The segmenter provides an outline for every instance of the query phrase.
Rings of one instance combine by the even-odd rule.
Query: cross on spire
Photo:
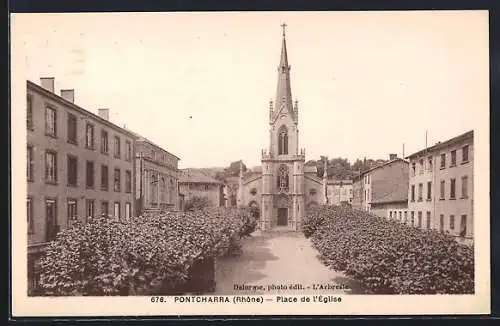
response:
[[[287,24],[286,23],[282,23],[281,26],[283,30],[283,36],[285,36],[285,31]]]

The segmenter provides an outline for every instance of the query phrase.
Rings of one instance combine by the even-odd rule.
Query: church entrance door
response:
[[[280,226],[287,226],[288,224],[288,208],[278,208],[277,225]]]

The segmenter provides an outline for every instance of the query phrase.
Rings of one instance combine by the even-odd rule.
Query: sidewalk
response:
[[[363,289],[359,284],[348,278],[342,273],[333,271],[321,263],[317,257],[318,253],[312,246],[311,242],[299,232],[269,232],[263,233],[256,231],[251,238],[242,239],[243,247],[243,254],[238,257],[231,257],[219,259],[217,263],[216,278],[217,282],[216,294],[226,295],[243,294],[333,294],[337,293],[354,294],[364,294]],[[259,289],[243,289],[246,286],[259,286],[264,287]],[[236,285],[241,289],[235,289]]]

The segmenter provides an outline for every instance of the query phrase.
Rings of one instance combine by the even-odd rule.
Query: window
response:
[[[86,219],[88,222],[88,218],[93,218],[95,213],[95,204],[94,200],[90,199],[87,199],[86,202]]]
[[[94,126],[91,124],[87,124],[86,127],[86,148],[94,150]]]
[[[424,172],[424,161],[425,160],[421,159],[419,161],[419,174],[423,174]]]
[[[415,176],[416,174],[416,163],[414,162],[413,161],[412,166],[411,172],[412,176]]]
[[[450,215],[450,219],[449,221],[450,225],[449,226],[450,230],[454,230],[455,228],[455,219],[454,215]]]
[[[152,159],[155,160],[156,160],[156,153],[153,149],[152,151]]]
[[[171,178],[170,181],[170,185],[169,198],[169,202],[170,204],[174,204],[175,187],[174,182]]]
[[[427,211],[426,216],[426,228],[429,229],[431,228],[431,212],[429,211]]]
[[[431,172],[433,171],[433,161],[432,157],[429,157],[428,160],[428,171]]]
[[[67,169],[68,167],[67,176],[67,180],[68,186],[73,186],[73,187],[77,186],[78,173],[77,162],[77,157],[72,155],[68,155],[67,158]]]
[[[121,154],[120,143],[120,138],[117,136],[115,136],[114,139],[114,157],[116,158],[120,158]]]
[[[126,141],[126,150],[125,155],[126,155],[125,159],[128,161],[131,161],[132,157],[132,148],[131,143],[130,141]]]
[[[414,202],[415,200],[415,185],[411,185],[411,201]]]
[[[28,145],[27,148],[27,180],[29,181],[33,181],[34,175],[33,156],[33,146]]]
[[[427,183],[427,200],[430,201],[432,197],[432,182],[430,181],[428,182]]]
[[[125,218],[129,219],[131,216],[131,203],[127,202],[125,204]]]
[[[105,154],[109,153],[108,152],[108,132],[104,130],[101,130],[101,152]]]
[[[455,199],[456,197],[456,181],[455,179],[451,179],[450,182],[450,199]]]
[[[32,130],[33,130],[33,112],[32,99],[32,95],[27,95],[27,129]]]
[[[67,122],[67,139],[68,143],[77,144],[77,120],[76,116],[70,113],[68,113]]]
[[[392,219],[392,211],[390,211],[389,214],[389,218]]]
[[[288,169],[286,165],[281,165],[278,171],[277,185],[279,190],[279,192],[287,192],[289,187],[289,178]]]
[[[403,212],[399,211],[399,219],[401,222],[402,218],[402,213]]]
[[[109,217],[109,208],[108,201],[102,201],[101,204],[101,214],[107,217],[108,215]]]
[[[108,167],[105,165],[101,165],[101,190],[108,191],[108,182],[109,178],[108,173]]]
[[[55,199],[47,199],[45,204],[46,208],[45,235],[45,239],[48,243],[48,241],[52,241],[56,237],[57,233],[59,230],[59,228],[57,224],[57,204]]]
[[[441,153],[440,168],[440,169],[444,169],[446,166],[446,155],[444,152],[442,155]]]
[[[411,213],[411,225],[414,226],[414,223],[415,215],[413,210]]]
[[[422,213],[420,210],[418,213],[418,225],[417,223],[418,228],[421,228],[422,226]]]
[[[407,217],[407,211],[405,211],[404,214],[404,223],[407,223],[407,219],[408,215]]]
[[[462,163],[465,163],[469,161],[469,146],[467,145],[462,148]]]
[[[468,176],[462,176],[462,185],[461,192],[462,190],[461,197],[462,198],[468,198]]]
[[[439,229],[442,234],[444,231],[444,216],[442,213],[440,216],[440,224]]]
[[[120,177],[121,179],[121,174],[120,169],[116,168],[114,170],[114,191],[116,192],[120,192],[121,190],[121,182]]]
[[[68,199],[67,208],[68,226],[71,226],[72,222],[76,221],[77,217],[77,201],[74,199]]]
[[[278,152],[279,155],[286,154],[288,154],[288,141],[287,128],[284,126],[282,126],[279,131],[279,135]]]
[[[55,109],[47,106],[45,109],[45,128],[46,134],[50,136],[55,137],[57,136],[57,113]]]
[[[442,180],[440,182],[440,200],[444,200],[445,198],[445,182],[446,181]]]
[[[450,167],[452,167],[456,166],[456,150],[452,150],[454,151],[451,151],[451,160]]]
[[[45,157],[45,178],[46,182],[51,183],[56,183],[57,181],[57,153],[52,151],[47,151]]]
[[[33,201],[32,197],[27,197],[27,220],[28,230],[28,234],[34,234],[35,232],[34,228],[33,211]]]
[[[464,237],[467,235],[467,216],[465,215],[461,215],[460,230],[459,236]]]
[[[86,187],[91,189],[94,188],[94,163],[90,161],[87,161],[86,164]]]
[[[166,182],[164,177],[162,177],[161,180],[161,202],[164,203],[166,202],[167,189]],[[127,181],[126,182],[127,184]]]
[[[125,174],[125,192],[127,193],[131,193],[131,189],[132,187],[131,183],[132,179],[131,172],[130,170],[127,170]],[[163,194],[165,191],[165,182],[163,178],[163,185],[162,183],[163,189]]]
[[[114,205],[114,216],[116,219],[120,219],[121,215],[120,217],[120,202],[115,202]]]
[[[419,183],[418,188],[418,201],[422,201],[423,199],[423,184],[421,183]]]

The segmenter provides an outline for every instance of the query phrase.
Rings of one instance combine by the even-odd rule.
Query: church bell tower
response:
[[[291,90],[290,73],[291,67],[288,62],[288,57],[286,43],[286,24],[282,24],[283,31],[280,60],[278,68],[278,77],[275,101],[270,101],[269,110],[269,149],[262,152],[262,179],[261,228],[264,230],[277,227],[300,231],[301,222],[305,211],[304,198],[304,181],[303,168],[305,160],[305,150],[299,150],[298,109],[298,101],[293,102]]]

